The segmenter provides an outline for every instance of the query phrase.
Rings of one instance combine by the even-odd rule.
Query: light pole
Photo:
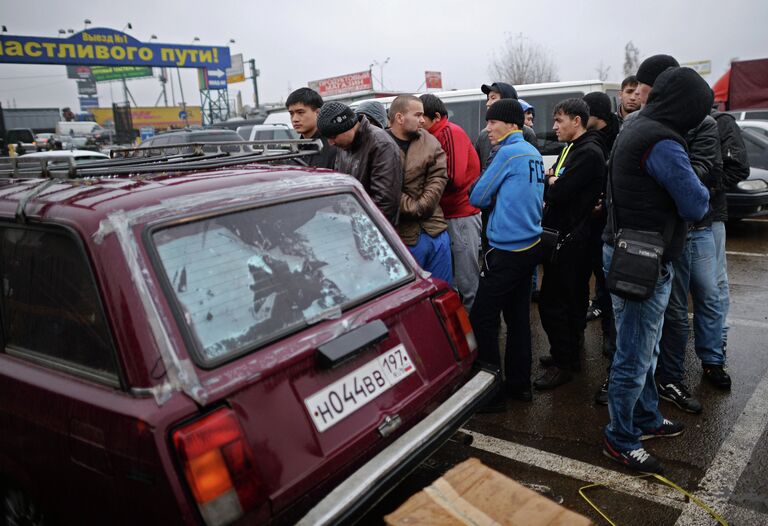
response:
[[[375,65],[379,67],[380,71],[380,75],[379,79],[382,92],[384,90],[383,73],[384,66],[390,61],[390,57],[388,57],[383,61],[385,62],[379,62],[375,60],[373,61],[372,65]]]
[[[91,23],[92,23],[90,19],[85,19],[84,22],[84,29],[87,29]]]

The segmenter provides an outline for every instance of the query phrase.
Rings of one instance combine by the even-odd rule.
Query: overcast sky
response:
[[[581,80],[597,78],[596,68],[602,63],[611,67],[608,80],[621,81],[625,44],[631,40],[639,50],[642,58],[659,53],[671,54],[681,62],[712,60],[712,74],[705,77],[711,84],[725,71],[732,58],[743,60],[768,57],[768,0],[650,0],[642,2],[591,0],[509,1],[431,0],[294,0],[272,1],[197,0],[65,1],[40,0],[20,2],[1,0],[0,21],[11,35],[56,37],[59,29],[84,30],[84,18],[92,20],[92,26],[122,30],[129,21],[134,29],[125,31],[144,42],[154,33],[160,42],[191,44],[197,35],[202,45],[225,45],[232,38],[231,51],[255,59],[260,72],[259,93],[261,102],[283,100],[291,90],[306,85],[308,81],[367,69],[372,62],[390,60],[383,70],[385,88],[392,90],[415,91],[423,83],[425,70],[441,70],[445,89],[477,87],[489,79],[488,64],[509,35],[520,33],[545,47],[555,63],[560,80]],[[0,64],[0,101],[5,107],[78,107],[75,81],[66,79],[64,66]],[[129,80],[129,87],[139,105],[154,106],[161,89],[157,79]],[[201,104],[195,70],[181,70],[185,99],[188,104]],[[123,100],[120,84],[103,82],[98,88],[101,107]],[[241,90],[244,103],[252,102],[253,91],[250,81],[230,86],[230,99]],[[381,70],[374,65],[373,74],[378,79]]]

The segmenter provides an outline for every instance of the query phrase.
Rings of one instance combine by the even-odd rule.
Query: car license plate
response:
[[[318,431],[323,432],[388,390],[415,371],[415,367],[404,346],[400,344],[337,381],[305,399],[305,405]]]

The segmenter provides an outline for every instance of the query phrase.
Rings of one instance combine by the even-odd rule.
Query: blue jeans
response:
[[[724,221],[715,221],[712,225],[715,247],[715,256],[717,276],[717,284],[723,317],[722,339],[724,348],[727,342],[727,335],[728,331],[727,318],[730,304],[729,291],[729,286],[727,272],[726,247],[726,234]]]
[[[643,429],[651,429],[661,425],[663,418],[658,408],[658,396],[654,376],[659,349],[658,345],[664,320],[664,312],[668,302],[674,273],[671,263],[664,263],[652,297],[643,301],[633,301],[611,294],[617,333],[616,348],[611,367],[608,391],[608,404],[610,421],[604,432],[612,446],[624,449],[636,449],[641,447],[640,438]],[[613,247],[605,244],[603,248],[603,265],[607,273],[613,254]]]
[[[450,242],[450,237],[447,230],[433,237],[422,231],[416,244],[408,246],[409,250],[421,267],[436,277],[441,279],[453,285],[453,278]]]
[[[722,330],[724,318],[717,281],[717,272],[714,236],[711,228],[707,227],[689,231],[683,253],[672,262],[675,272],[670,299],[664,319],[664,328],[661,340],[657,374],[658,381],[663,384],[682,382],[685,375],[685,356],[689,331],[688,314],[688,295],[690,290],[693,301],[695,350],[702,364],[724,364],[722,345]]]

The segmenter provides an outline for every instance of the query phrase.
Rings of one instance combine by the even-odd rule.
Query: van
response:
[[[552,111],[557,103],[566,98],[582,98],[585,94],[595,91],[607,93],[612,101],[613,110],[617,109],[617,100],[621,84],[604,82],[597,80],[556,82],[520,85],[515,86],[518,96],[534,107],[535,114],[534,127],[538,140],[537,148],[546,157],[558,155],[563,146],[557,139],[552,129]],[[447,108],[449,119],[463,128],[474,143],[481,130],[485,128],[486,96],[480,88],[434,92],[432,93],[441,99]],[[395,97],[386,97],[367,100],[376,100],[388,108]],[[349,104],[353,109],[364,101],[360,100]]]
[[[246,125],[238,127],[236,132],[246,141],[299,139],[299,134],[289,126],[281,123],[275,124],[266,124]]]
[[[60,135],[81,136],[100,135],[104,133],[104,129],[98,123],[91,121],[61,121],[57,123],[56,129],[56,133]]]

